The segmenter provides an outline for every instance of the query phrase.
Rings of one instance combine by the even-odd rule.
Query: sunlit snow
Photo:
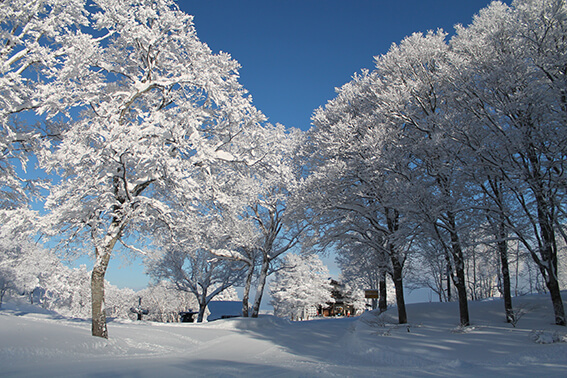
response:
[[[291,322],[271,316],[250,319],[234,318],[201,324],[140,322],[119,320],[109,322],[110,340],[91,337],[89,321],[65,318],[30,305],[4,304],[0,314],[0,377],[25,376],[116,376],[145,377],[208,376],[212,377],[323,376],[350,376],[354,377],[399,376],[564,376],[567,369],[567,329],[554,324],[548,295],[515,297],[514,305],[525,312],[515,328],[504,322],[503,304],[499,299],[470,303],[472,327],[458,328],[458,303],[425,303],[408,305],[409,325],[396,325],[396,308],[380,316],[372,312],[353,318],[320,319],[301,322]]]

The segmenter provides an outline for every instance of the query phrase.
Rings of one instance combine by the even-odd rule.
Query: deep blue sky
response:
[[[178,0],[179,7],[187,13],[192,14],[199,38],[215,52],[226,51],[242,64],[240,81],[254,97],[254,104],[269,117],[269,121],[307,130],[310,126],[310,118],[314,110],[335,96],[334,89],[349,81],[352,75],[364,68],[373,69],[373,57],[387,52],[392,43],[399,43],[404,37],[416,32],[424,32],[441,28],[452,34],[455,23],[466,25],[471,23],[473,15],[489,4],[489,0],[335,0]],[[121,287],[140,288],[146,286],[148,278],[143,274],[143,267],[136,262],[131,265],[115,259],[109,266],[107,278],[110,282]],[[336,268],[330,266],[332,273],[337,273]],[[325,259],[331,265],[333,258]]]
[[[241,65],[241,82],[253,96],[255,105],[268,116],[271,123],[281,123],[289,127],[297,127],[307,130],[310,126],[310,118],[314,110],[335,96],[334,89],[349,81],[352,75],[364,68],[373,69],[373,57],[387,52],[393,42],[397,43],[414,32],[424,32],[441,28],[450,33],[454,31],[453,26],[458,23],[467,25],[471,23],[473,15],[489,4],[489,0],[271,0],[177,0],[181,9],[187,13],[193,15],[198,37],[215,52],[222,51],[230,53]]]

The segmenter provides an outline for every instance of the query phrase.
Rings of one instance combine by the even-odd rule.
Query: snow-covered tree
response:
[[[470,186],[463,170],[469,163],[468,155],[462,153],[462,149],[452,136],[457,131],[467,125],[468,119],[461,116],[450,101],[454,96],[447,78],[452,71],[452,55],[445,40],[446,34],[440,31],[426,35],[415,34],[403,40],[398,47],[394,45],[388,53],[376,59],[376,69],[375,74],[381,111],[385,111],[389,122],[395,125],[399,132],[392,134],[392,142],[402,147],[403,155],[394,156],[395,160],[403,158],[404,169],[396,173],[402,175],[411,170],[411,180],[402,188],[400,205],[405,215],[411,217],[418,226],[416,236],[429,239],[437,244],[439,251],[445,254],[451,278],[458,294],[460,323],[465,326],[469,324],[464,249],[473,242],[467,231],[475,228],[481,218],[474,206],[475,188]]]
[[[447,264],[446,256],[438,252],[436,244],[426,241],[422,241],[415,246],[415,250],[411,255],[408,262],[409,268],[406,281],[410,289],[428,288],[437,294],[440,302],[452,300],[451,285]]]
[[[88,18],[91,26],[68,36],[64,59],[55,84],[57,92],[65,95],[45,104],[46,110],[64,107],[71,120],[57,143],[47,144],[40,157],[41,165],[49,172],[56,173],[61,177],[52,186],[45,205],[49,212],[45,222],[56,233],[66,234],[69,242],[87,242],[94,247],[96,257],[92,277],[92,335],[108,337],[104,307],[104,278],[115,244],[127,240],[128,236],[151,229],[158,223],[169,223],[172,219],[172,196],[190,193],[198,185],[192,172],[203,169],[212,161],[219,159],[227,161],[244,159],[249,150],[237,142],[263,117],[254,108],[238,81],[238,64],[226,53],[215,54],[197,38],[191,16],[181,12],[171,0],[148,1],[134,0],[126,1],[93,1]]]
[[[275,274],[274,279],[270,284],[270,293],[272,297],[271,303],[274,307],[274,312],[276,316],[283,317],[289,317],[293,320],[301,320],[305,309],[318,306],[332,301],[331,292],[333,288],[330,283],[329,272],[327,267],[323,263],[317,255],[305,255],[287,254],[281,267]]]
[[[205,219],[206,225],[192,228],[197,229],[208,228],[210,234],[214,234],[218,241],[217,245],[209,250],[218,258],[243,267],[244,277],[244,288],[242,302],[242,314],[246,317],[249,312],[249,297],[252,284],[261,255],[260,244],[261,235],[252,218],[246,215],[250,205],[256,203],[261,193],[262,187],[258,180],[255,168],[262,163],[256,160],[227,164],[220,164],[208,167],[203,173],[203,186],[200,194],[184,202],[194,201],[192,208],[197,211],[186,210],[183,215],[192,218],[185,223],[197,222],[198,225]],[[262,127],[256,135],[257,138],[249,140],[252,153],[255,159],[264,159],[268,145],[262,141],[264,133]]]
[[[318,196],[329,199],[321,208],[333,209],[335,217],[318,218],[327,234],[331,226],[347,222],[336,211],[343,203],[343,214],[355,213],[355,202],[345,198],[357,198],[362,220],[371,208],[360,201],[377,198],[384,209],[391,209],[401,216],[399,225],[413,225],[407,231],[381,232],[380,236],[391,242],[403,240],[422,250],[426,246],[440,255],[431,257],[437,262],[445,260],[448,276],[457,291],[461,325],[469,324],[468,289],[479,290],[473,283],[481,277],[475,272],[479,262],[472,263],[481,247],[489,244],[498,253],[504,290],[506,317],[512,316],[507,255],[508,242],[516,237],[532,255],[551,295],[557,324],[566,324],[559,288],[557,251],[559,238],[565,239],[564,219],[565,177],[565,112],[565,2],[558,0],[543,1],[517,0],[510,7],[497,2],[479,14],[470,27],[457,27],[457,36],[447,43],[445,33],[441,31],[409,36],[376,59],[376,70],[358,75],[340,89],[337,98],[315,113],[313,138],[315,149],[321,151],[310,181],[326,183]],[[486,254],[481,264],[488,264],[493,255]],[[467,277],[471,278],[474,287],[467,287]],[[387,177],[379,182],[376,177]]]
[[[344,282],[345,297],[343,301],[346,306],[352,306],[354,312],[350,315],[356,316],[373,307],[366,302],[368,301],[365,297],[365,289],[360,286],[360,282],[356,282],[346,277],[341,273],[339,278],[340,282]],[[384,311],[380,308],[381,312],[385,311],[388,305],[391,305],[395,303],[393,299],[395,296],[394,289],[390,282],[386,290],[389,292],[384,298],[387,303],[384,307]]]

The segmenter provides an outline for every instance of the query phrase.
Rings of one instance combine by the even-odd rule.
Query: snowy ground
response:
[[[549,296],[528,296],[515,299],[514,304],[528,311],[514,328],[503,321],[503,306],[500,300],[470,303],[472,326],[465,329],[458,329],[457,303],[429,303],[408,305],[409,326],[395,325],[395,308],[380,316],[370,312],[358,318],[328,319],[291,323],[268,315],[259,319],[230,319],[201,324],[166,324],[143,322],[114,321],[109,323],[110,340],[91,337],[89,321],[67,319],[31,306],[6,303],[0,311],[0,376],[52,377],[75,376],[102,377],[115,376],[144,377],[208,376],[213,377],[270,376],[274,377],[347,376],[359,377],[394,376],[567,376],[567,328],[554,326]]]

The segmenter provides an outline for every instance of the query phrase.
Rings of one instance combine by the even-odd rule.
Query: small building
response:
[[[320,308],[320,314],[325,317],[342,316],[352,316],[356,314],[354,306],[347,303],[347,293],[345,293],[344,285],[335,280],[331,280],[331,284],[333,287],[331,294],[334,300],[334,303],[328,303]]]

